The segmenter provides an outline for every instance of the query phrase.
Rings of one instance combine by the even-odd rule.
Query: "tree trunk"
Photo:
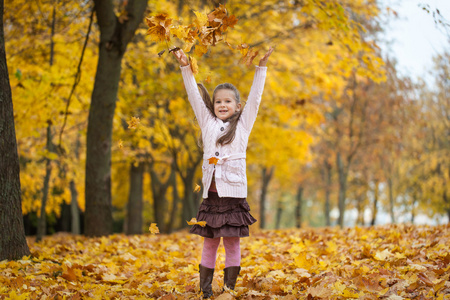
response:
[[[347,176],[348,172],[344,166],[342,160],[341,155],[338,151],[337,155],[337,159],[338,179],[339,183],[338,202],[339,214],[338,223],[341,228],[344,226],[344,219],[345,209],[346,203],[345,205],[346,194],[347,180]]]
[[[46,170],[43,187],[40,214],[38,221],[36,240],[37,242],[41,241],[46,234],[46,205],[48,197],[49,185],[51,174],[52,168],[51,163],[51,159],[46,158]],[[51,124],[49,122],[47,129],[47,150],[50,152],[53,152],[52,145]]]
[[[127,218],[126,216],[125,234],[129,235],[136,234],[142,234],[142,228],[143,224],[142,220],[143,202],[143,179],[145,166],[143,163],[139,163],[136,167],[133,162],[130,167],[130,183],[129,198],[127,206]]]
[[[392,179],[390,178],[388,178],[388,182],[389,200],[389,210],[391,218],[391,221],[394,225],[396,222],[396,221],[394,213],[394,203],[393,190],[393,186]]]
[[[374,226],[376,222],[377,211],[378,198],[379,188],[378,184],[379,185],[378,181],[375,181],[374,197],[373,206],[372,219],[370,224],[372,225],[370,226]]]
[[[450,198],[449,200],[446,192],[445,190],[443,194],[443,199],[446,206],[445,209],[446,212],[448,217],[448,222],[450,225]]]
[[[170,217],[168,221],[167,228],[167,233],[171,233],[172,232],[174,227],[174,223],[176,219],[178,203],[179,203],[179,196],[177,187],[176,172],[175,174],[176,168],[174,161],[172,164],[172,172],[173,176],[171,178],[171,183],[173,190],[172,189],[173,195],[173,199],[172,206],[170,214]]]
[[[302,218],[302,206],[303,198],[302,200],[303,192],[303,187],[301,186],[298,187],[296,198],[296,211],[295,209],[296,215],[295,213],[296,221],[296,227],[300,229],[303,221]]]
[[[111,195],[111,155],[112,127],[121,69],[121,62],[127,46],[143,18],[147,2],[143,0],[129,0],[126,5],[127,21],[120,23],[114,11],[114,1],[100,0],[94,0],[96,14],[100,30],[99,57],[90,107],[87,134],[86,180],[85,189],[86,206],[85,217],[85,235],[90,236],[99,236],[111,234],[113,230]]]
[[[363,194],[359,194],[361,195],[357,195],[357,219],[356,224],[363,226],[365,225],[364,222],[364,211],[363,198]]]
[[[331,164],[325,161],[324,165],[325,173],[324,171],[325,183],[325,201],[324,214],[325,218],[326,226],[331,226],[330,212],[331,208],[330,201],[330,193],[332,181]]]
[[[283,203],[280,199],[278,202],[277,200],[276,222],[275,220],[275,229],[279,229],[280,228],[281,218],[283,210]]]
[[[269,169],[268,170],[265,166],[262,170],[262,185],[260,201],[260,213],[259,220],[260,228],[263,229],[266,227],[265,213],[266,207],[266,201],[267,191],[268,185],[273,175],[274,171],[274,166],[273,166]]]
[[[78,205],[78,194],[75,183],[72,179],[70,182],[71,202],[71,230],[72,234],[77,235],[81,234],[80,233],[80,214],[79,216],[80,211]]]
[[[183,211],[183,215],[182,226],[183,228],[188,226],[186,222],[183,221],[188,221],[192,218],[196,216],[198,208],[198,207],[195,202],[194,191],[193,193],[194,187],[193,185],[194,181],[195,170],[193,171],[192,172],[192,168],[187,174],[186,178],[183,179],[184,184],[184,188]]]
[[[6,59],[4,37],[3,21],[4,1],[0,0],[0,137],[0,237],[0,261],[5,260],[19,259],[30,253],[25,237],[22,213],[21,201],[20,172],[13,112],[13,106]]]

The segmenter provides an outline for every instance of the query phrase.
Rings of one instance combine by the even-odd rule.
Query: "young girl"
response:
[[[183,78],[189,101],[193,109],[201,129],[204,152],[202,183],[204,187],[203,200],[197,215],[197,221],[206,221],[206,227],[195,225],[191,228],[190,232],[204,237],[204,242],[200,267],[200,289],[203,293],[204,299],[212,296],[212,283],[218,246],[222,237],[226,254],[224,274],[224,285],[233,290],[240,271],[240,238],[249,236],[249,226],[257,220],[249,213],[250,209],[247,202],[246,153],[249,136],[256,118],[262,95],[266,76],[266,63],[274,48],[270,48],[257,66],[252,87],[245,107],[241,110],[240,96],[238,91],[232,84],[226,83],[218,85],[213,92],[212,101],[205,87],[201,84],[197,85],[186,56],[181,49],[173,53],[180,63]]]

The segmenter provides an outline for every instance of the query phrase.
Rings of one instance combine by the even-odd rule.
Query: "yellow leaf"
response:
[[[121,140],[120,139],[118,145],[120,150],[121,149],[123,148],[123,141]]]
[[[128,128],[132,129],[136,129],[140,123],[140,119],[139,117],[135,118],[137,117],[132,117],[131,120],[127,121],[128,125],[129,125]]]
[[[197,74],[198,74],[198,66],[197,61],[194,57],[190,56],[189,58],[191,69],[194,75]]]
[[[194,189],[194,192],[198,192],[202,189],[201,188],[197,183]]]
[[[208,16],[204,13],[198,12],[199,11],[194,11],[195,14],[197,18],[196,19],[194,22],[197,27],[199,27],[196,29],[199,29],[207,24],[208,20]]]
[[[159,233],[159,228],[158,228],[156,223],[151,223],[150,228],[149,226],[149,230],[152,234],[156,234]]]
[[[206,221],[197,221],[197,219],[195,218],[193,218],[189,221],[187,221],[188,225],[199,225],[203,227],[207,226],[206,225]]]

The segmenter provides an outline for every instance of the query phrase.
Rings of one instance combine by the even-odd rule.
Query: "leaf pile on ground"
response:
[[[223,291],[224,248],[220,246],[213,286],[214,298],[219,300],[236,299],[450,299],[450,293],[450,229],[449,225],[433,226],[388,225],[365,228],[317,228],[274,230],[252,230],[251,237],[241,239],[242,269],[235,291]],[[37,244],[31,237],[28,241],[32,255],[21,260],[0,262],[0,299],[200,299],[198,265],[201,256],[202,238],[182,231],[168,235],[156,235],[148,234],[132,236],[119,235],[97,238],[59,234],[47,237]]]

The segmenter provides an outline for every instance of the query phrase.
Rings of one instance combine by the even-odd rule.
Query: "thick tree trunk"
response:
[[[260,202],[260,209],[259,224],[261,229],[264,229],[266,226],[265,212],[266,210],[266,202],[268,185],[273,175],[274,171],[274,166],[273,166],[269,169],[268,170],[265,166],[262,170],[262,184]]]
[[[338,202],[339,214],[338,223],[341,228],[344,226],[344,222],[345,206],[347,182],[347,175],[348,173],[342,162],[341,154],[338,151],[337,156],[337,161],[338,177],[339,187],[338,198]]]
[[[373,204],[372,215],[371,226],[374,226],[376,222],[376,218],[378,210],[377,209],[379,194],[379,185],[378,181],[375,181],[374,198]]]
[[[71,206],[71,230],[72,234],[77,235],[81,234],[80,233],[80,211],[78,205],[78,192],[76,188],[76,186],[74,180],[70,181],[71,202],[70,208]]]
[[[19,259],[30,253],[25,237],[22,213],[21,200],[20,174],[19,162],[15,132],[12,97],[6,60],[4,37],[3,21],[4,1],[0,0],[0,138],[0,241],[0,261],[5,260]]]
[[[296,227],[300,229],[303,221],[302,218],[302,213],[303,191],[303,187],[301,186],[299,186],[297,191],[296,200],[296,208],[295,212],[296,222]]]
[[[130,186],[129,197],[127,207],[127,215],[126,219],[125,232],[127,235],[138,234],[142,234],[142,228],[143,224],[142,220],[143,202],[143,179],[145,166],[143,163],[139,163],[136,167],[133,162],[130,167]]]
[[[85,234],[89,236],[99,236],[111,234],[113,230],[111,195],[111,155],[112,127],[121,69],[121,62],[127,46],[143,18],[147,2],[143,0],[131,0],[127,2],[126,8],[128,20],[123,23],[119,22],[114,10],[114,3],[110,0],[94,0],[96,13],[100,31],[99,58],[89,114],[87,137],[86,177],[85,194],[86,201],[85,222]]]
[[[390,178],[388,178],[388,183],[389,201],[389,211],[392,223],[395,224],[396,222],[394,211],[394,203],[393,190],[393,186],[392,179]]]
[[[183,210],[183,214],[182,227],[186,227],[188,226],[186,222],[183,222],[183,220],[188,221],[192,218],[196,216],[198,208],[198,205],[196,205],[195,200],[194,191],[193,193],[194,187],[194,177],[195,171],[190,170],[187,175],[185,179],[183,179],[184,185],[184,189]]]

